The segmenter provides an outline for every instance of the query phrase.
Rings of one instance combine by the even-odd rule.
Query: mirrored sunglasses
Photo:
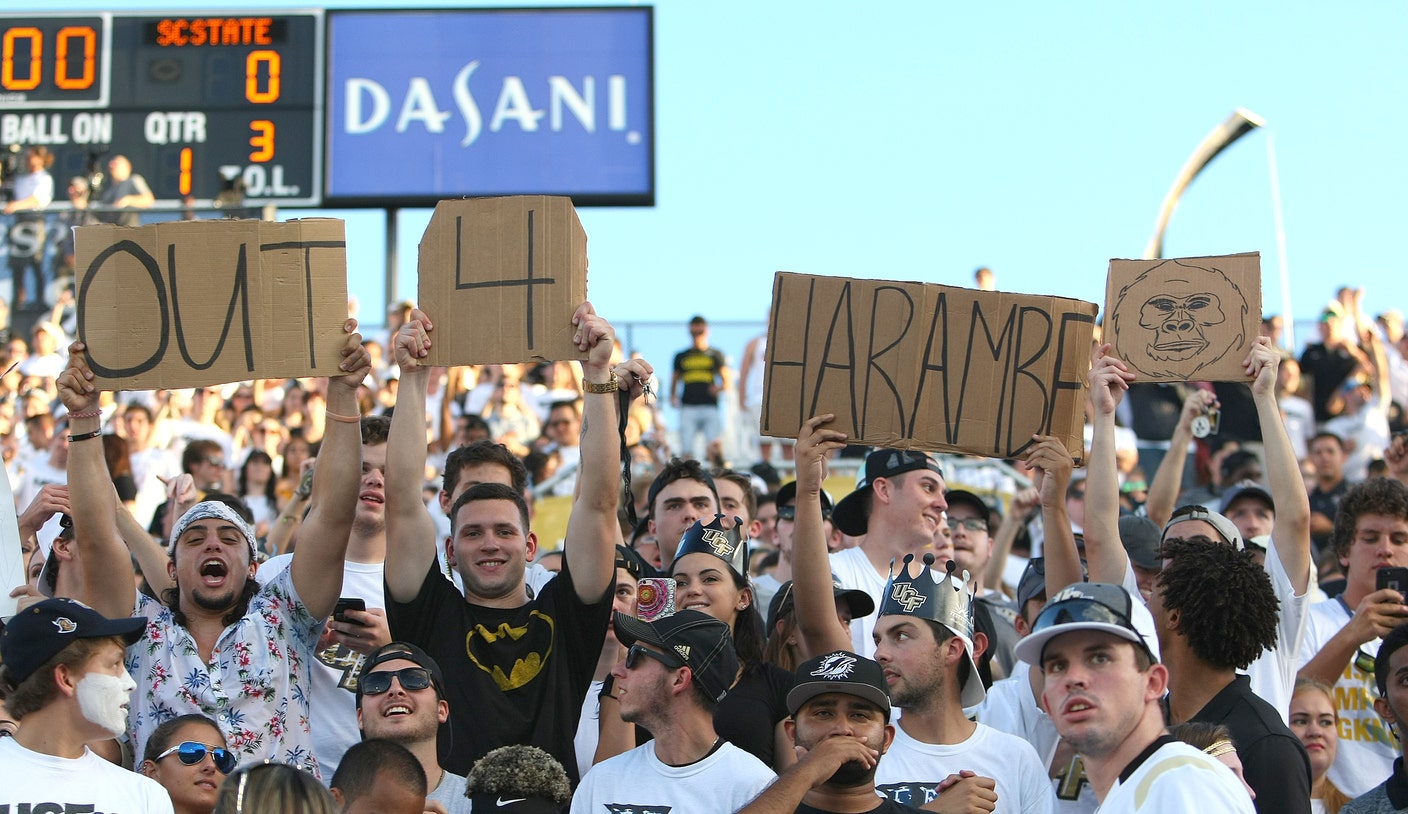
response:
[[[217,769],[223,774],[229,774],[234,770],[237,761],[235,755],[224,747],[209,747],[202,743],[191,741],[185,741],[164,751],[156,757],[156,762],[173,754],[177,756],[182,764],[192,766],[200,764],[209,753]]]

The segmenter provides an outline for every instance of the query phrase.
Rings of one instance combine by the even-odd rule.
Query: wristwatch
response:
[[[613,369],[610,375],[609,381],[604,383],[595,383],[591,382],[584,376],[582,380],[582,388],[585,393],[602,394],[610,394],[619,391],[619,380],[617,375]]]

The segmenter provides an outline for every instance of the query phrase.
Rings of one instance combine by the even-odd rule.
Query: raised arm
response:
[[[1128,558],[1120,539],[1118,528],[1118,500],[1119,488],[1115,449],[1115,411],[1135,377],[1121,360],[1109,354],[1110,345],[1102,345],[1093,352],[1090,378],[1093,413],[1093,431],[1086,485],[1086,514],[1085,535],[1087,564],[1091,581],[1122,584],[1128,567]],[[1179,443],[1175,432],[1175,446]],[[1051,567],[1048,559],[1048,576]]]
[[[1036,471],[1036,481],[1040,502],[1044,537],[1042,549],[1045,560],[1045,572],[1049,595],[1068,585],[1082,581],[1080,559],[1066,506],[1066,493],[1070,483],[1074,466],[1074,460],[1062,442],[1051,436],[1034,436],[1035,442],[1028,451],[1026,460]]]
[[[1275,391],[1280,355],[1268,337],[1258,337],[1243,364],[1247,375],[1253,379],[1251,387],[1261,429],[1268,482],[1275,510],[1271,542],[1298,596],[1308,590],[1312,563],[1310,528],[1310,511],[1308,496],[1295,454],[1281,414]]]
[[[577,486],[564,542],[564,553],[578,597],[583,602],[597,602],[614,582],[615,546],[620,538],[620,526],[617,518],[621,489],[621,461],[618,427],[619,390],[605,393],[584,392],[584,401]],[[584,380],[592,384],[603,384],[616,377],[620,389],[629,391],[632,398],[638,396],[653,370],[648,362],[639,358],[612,367],[611,356],[615,341],[614,331],[607,321],[596,313],[589,302],[583,302],[573,315],[574,340],[578,348],[589,355],[583,366]]]
[[[429,352],[434,327],[427,316],[417,308],[393,338],[393,354],[401,373],[396,409],[393,413],[387,446],[385,505],[387,549],[385,577],[389,598],[402,603],[411,601],[417,596],[436,556],[436,533],[433,519],[421,496],[427,453],[425,420],[427,391],[431,368],[419,363]]]
[[[1189,444],[1193,441],[1192,423],[1195,418],[1217,403],[1215,395],[1209,391],[1195,388],[1186,398],[1170,442],[1170,447],[1161,462],[1150,485],[1145,509],[1150,520],[1161,527],[1168,521],[1177,506]]]
[[[119,536],[116,521],[117,499],[103,454],[98,390],[86,358],[86,346],[79,341],[70,345],[68,365],[56,382],[60,398],[68,411],[70,443],[67,467],[70,494],[84,496],[71,504],[81,584],[77,598],[106,616],[118,618],[132,616],[135,600],[132,563],[127,548]]]
[[[328,380],[325,412],[333,418],[326,425],[319,453],[320,466],[316,469],[312,487],[310,508],[290,566],[291,579],[304,605],[314,618],[324,618],[332,613],[342,585],[343,564],[357,502],[362,468],[360,414],[356,393],[372,366],[355,321],[349,318],[344,325],[346,335],[339,368],[343,373]]]
[[[845,447],[846,434],[827,426],[835,418],[834,413],[809,418],[801,427],[795,447],[797,489],[794,507],[795,519],[792,560],[793,570],[793,592],[800,644],[804,659],[837,650],[850,650],[853,646],[849,628],[841,625],[837,617],[824,529],[820,494],[826,474],[826,456]]]

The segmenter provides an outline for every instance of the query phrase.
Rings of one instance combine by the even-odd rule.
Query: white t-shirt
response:
[[[1365,794],[1392,774],[1394,760],[1398,754],[1393,737],[1373,707],[1373,701],[1379,696],[1374,676],[1357,668],[1351,658],[1334,685],[1340,721],[1337,757],[1326,774],[1336,787],[1352,798]],[[1350,621],[1351,615],[1339,598],[1312,605],[1301,655],[1302,664],[1309,662],[1332,637]],[[1381,640],[1376,639],[1361,646],[1360,650],[1371,657],[1377,655]]]
[[[874,600],[875,608],[869,616],[853,618],[851,625],[854,653],[873,659],[874,649],[873,632],[881,603],[882,595],[889,578],[878,573],[860,546],[841,550],[830,555],[831,571],[843,588],[865,591]]]
[[[1074,755],[1058,758],[1059,736],[1049,716],[1038,708],[1029,683],[1030,664],[1020,661],[1015,664],[1012,676],[996,682],[990,687],[984,700],[976,709],[976,718],[980,723],[1023,740],[1034,748],[1056,797],[1056,810],[1064,814],[1093,814],[1100,804],[1086,777],[1083,766]]]
[[[656,758],[653,741],[598,764],[583,776],[571,802],[570,814],[622,814],[626,811],[678,814],[715,814],[738,811],[775,780],[773,771],[751,754],[727,742],[722,742],[716,751],[699,761],[683,767],[668,766]]]
[[[339,644],[316,652],[311,683],[310,729],[314,751],[326,782],[330,781],[342,756],[363,738],[357,724],[355,699],[356,683],[365,656]],[[339,596],[362,598],[368,608],[384,609],[384,563],[358,563],[349,561],[344,563],[343,584]],[[257,578],[262,585],[290,566],[293,554],[272,557],[258,568]]]
[[[1145,760],[1125,782],[1116,781],[1102,802],[1099,811],[1115,813],[1140,812],[1147,814],[1184,814],[1191,811],[1200,814],[1254,814],[1255,810],[1250,796],[1241,782],[1225,765],[1194,747],[1177,740],[1162,746]]]
[[[599,728],[600,706],[599,695],[604,684],[603,680],[593,680],[583,700],[578,727],[574,740],[574,749],[579,772],[592,766],[599,741],[600,733]]]
[[[996,781],[997,806],[994,814],[1050,814],[1055,811],[1055,796],[1040,760],[1030,744],[1019,738],[979,723],[971,736],[959,744],[934,744],[921,742],[905,733],[902,722],[897,727],[894,742],[878,763],[875,780],[877,790],[897,802],[919,807],[933,801],[938,784],[950,775],[966,769]]]
[[[86,748],[83,755],[76,759],[61,758],[32,751],[21,746],[11,737],[0,737],[0,812],[97,811],[118,814],[173,814],[172,803],[165,789],[153,780],[110,763]]]

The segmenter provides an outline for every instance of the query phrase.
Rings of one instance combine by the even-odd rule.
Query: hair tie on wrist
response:
[[[341,423],[347,423],[349,424],[360,423],[362,417],[360,415],[348,416],[336,414],[325,410],[325,417]]]
[[[101,417],[101,409],[94,409],[86,412],[70,413],[67,414],[67,418],[72,419],[77,419],[96,418]]]

